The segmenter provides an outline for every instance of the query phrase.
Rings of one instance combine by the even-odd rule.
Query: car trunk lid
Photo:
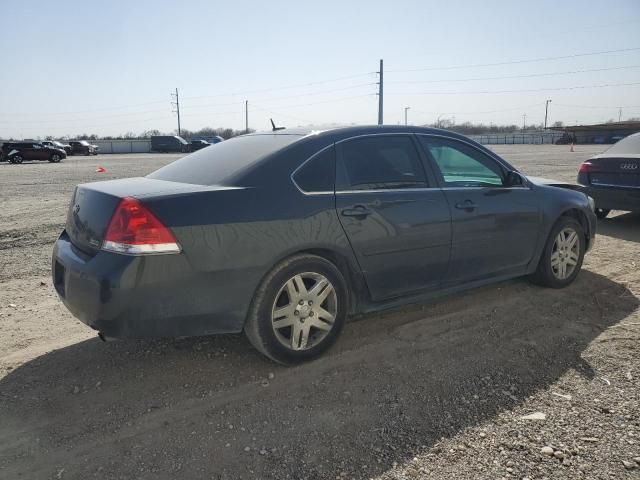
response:
[[[588,172],[589,183],[594,186],[605,186],[627,188],[640,188],[640,155],[631,155],[622,157],[607,157],[601,156],[595,157],[589,160],[591,166]]]
[[[194,185],[190,184],[143,178],[124,179],[77,185],[67,214],[66,230],[73,245],[82,251],[90,255],[94,255],[101,249],[107,228],[115,210],[122,199],[128,197],[135,198],[148,205],[145,200],[151,201],[153,198],[187,194],[214,189],[225,189],[225,187]],[[153,210],[153,205],[149,206]]]

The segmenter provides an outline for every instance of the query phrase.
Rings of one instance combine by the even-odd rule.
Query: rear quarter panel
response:
[[[531,273],[536,270],[542,252],[553,227],[559,218],[567,212],[574,209],[582,212],[587,219],[589,231],[587,232],[587,236],[591,236],[595,234],[595,217],[590,208],[587,196],[582,192],[570,189],[544,185],[535,185],[533,187],[539,196],[542,216],[541,230],[537,247],[532,261],[529,266],[529,270]]]
[[[351,249],[337,217],[333,195],[304,196],[291,182],[281,182],[270,187],[260,186],[147,199],[142,199],[174,232],[183,250],[184,262],[174,264],[171,274],[176,280],[176,288],[180,289],[184,297],[190,297],[195,313],[208,311],[231,319],[236,332],[242,329],[254,293],[266,273],[281,260],[297,252],[313,249],[324,249],[337,253],[355,265]]]

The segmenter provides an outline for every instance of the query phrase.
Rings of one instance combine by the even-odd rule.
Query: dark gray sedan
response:
[[[244,331],[255,348],[279,363],[295,363],[316,357],[334,343],[348,315],[381,309],[524,275],[555,289],[569,285],[579,273],[585,252],[594,244],[596,219],[592,199],[570,186],[527,178],[494,153],[463,136],[440,130],[408,127],[376,126],[333,129],[328,131],[284,130],[240,136],[184,157],[145,177],[78,185],[69,209],[67,225],[53,249],[53,282],[63,302],[76,317],[108,337],[190,336]]]
[[[577,179],[578,183],[584,186],[584,191],[594,199],[596,204],[595,212],[598,217],[605,219],[612,209],[636,212],[640,212],[640,132],[629,136],[619,141],[603,153],[593,156],[580,166]]]

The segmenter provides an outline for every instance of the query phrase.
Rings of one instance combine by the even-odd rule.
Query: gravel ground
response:
[[[241,335],[172,340],[100,342],[92,331],[71,317],[56,297],[48,277],[51,247],[62,227],[73,185],[85,181],[143,175],[178,157],[169,155],[103,155],[95,157],[72,157],[60,164],[0,165],[0,396],[0,478],[334,479],[495,479],[640,478],[640,301],[640,216],[619,213],[599,223],[599,237],[575,284],[561,291],[538,288],[522,280],[505,282],[434,302],[370,316],[348,324],[335,348],[319,361],[292,368],[278,367],[255,352]],[[497,152],[529,174],[574,181],[577,164],[602,148],[578,146],[573,154],[564,146],[495,146]],[[106,173],[94,173],[98,166],[105,167]]]

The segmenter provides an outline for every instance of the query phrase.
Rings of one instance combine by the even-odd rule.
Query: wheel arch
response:
[[[590,225],[587,217],[585,213],[581,210],[577,208],[569,208],[564,210],[559,217],[569,217],[575,219],[581,225],[583,229],[586,248],[588,251],[591,236],[590,233]]]
[[[259,280],[251,297],[252,302],[263,283],[273,269],[281,263],[293,257],[306,254],[318,256],[332,263],[342,274],[347,284],[347,288],[349,293],[348,306],[348,315],[355,314],[361,310],[361,306],[365,300],[368,291],[361,273],[356,265],[354,265],[355,260],[349,258],[346,254],[335,249],[324,246],[315,246],[287,252],[275,260],[271,266],[266,270]],[[248,309],[247,316],[252,309]]]
[[[325,248],[309,248],[298,251],[294,254],[309,254],[318,256],[329,261],[339,269],[346,281],[349,294],[349,315],[358,312],[364,296],[367,292],[366,284],[359,270],[347,256],[336,250]]]

